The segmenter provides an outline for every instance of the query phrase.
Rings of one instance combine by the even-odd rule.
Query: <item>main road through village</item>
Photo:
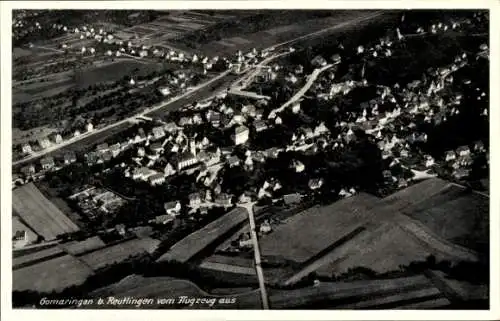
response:
[[[147,108],[136,114],[127,118],[67,140],[61,143],[32,154],[22,159],[13,162],[12,165],[17,166],[29,162],[73,144],[82,143],[87,139],[96,135],[106,136],[107,132],[121,125],[124,125],[138,117],[145,116],[160,112],[165,112],[177,110],[188,104],[205,99],[209,98],[225,89],[232,84],[238,83],[247,79],[249,74],[255,73],[258,68],[269,63],[275,58],[283,55],[281,54],[275,54],[259,64],[255,66],[250,66],[239,79],[230,71],[226,71],[178,96],[160,104]],[[335,25],[330,27],[289,40],[285,42],[276,44],[263,50],[274,49],[276,52],[286,46],[297,44],[301,41],[327,34],[334,31],[368,20],[381,16],[384,12],[376,11]]]

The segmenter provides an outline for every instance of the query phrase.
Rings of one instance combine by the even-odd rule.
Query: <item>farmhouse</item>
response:
[[[43,170],[47,170],[52,169],[55,165],[54,158],[52,157],[45,157],[40,160],[40,163]]]

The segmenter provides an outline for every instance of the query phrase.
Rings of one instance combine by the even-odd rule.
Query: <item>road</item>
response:
[[[191,90],[166,102],[149,108],[125,119],[95,130],[70,139],[63,142],[38,152],[30,154],[29,156],[19,160],[13,161],[12,165],[15,166],[23,164],[41,157],[87,138],[127,123],[137,117],[147,115],[164,108],[182,99],[189,98],[194,102],[193,96],[199,91],[224,78],[231,76],[231,71],[226,71],[206,82],[195,87]],[[277,49],[279,47],[292,44],[305,39],[312,38],[351,25],[359,23],[366,20],[372,19],[383,14],[382,10],[377,12],[361,17],[327,28],[289,40],[264,49],[265,50]],[[264,61],[268,62],[277,57],[269,57]],[[242,79],[246,79],[249,75],[245,75]],[[262,62],[258,65],[262,67]]]
[[[261,296],[262,303],[263,309],[268,310],[269,308],[268,296],[267,291],[265,287],[265,281],[262,267],[261,266],[261,262],[260,249],[259,245],[256,231],[256,227],[253,209],[255,202],[250,202],[248,203],[239,203],[238,206],[245,208],[248,212],[250,228],[250,232],[253,245],[255,262],[255,267],[257,274]]]

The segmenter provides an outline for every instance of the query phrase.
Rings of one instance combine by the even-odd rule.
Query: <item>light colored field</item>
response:
[[[246,39],[239,37],[234,37],[232,38],[228,38],[227,40],[238,45],[244,44],[248,44],[252,42]]]
[[[76,255],[103,247],[106,245],[98,236],[95,236],[82,241],[73,241],[66,243],[60,245],[60,247],[66,251],[68,253],[72,255]]]
[[[36,233],[42,236],[47,240],[55,239],[58,235],[66,233],[75,232],[79,230],[78,226],[74,223],[52,203],[40,192],[32,182],[14,190],[13,191],[13,209]]]
[[[32,55],[33,53],[29,50],[23,48],[17,47],[13,49],[12,57],[15,59],[16,58],[18,58]]]
[[[223,40],[221,40],[216,42],[219,44],[227,47],[233,47],[236,45]]]
[[[228,256],[215,254],[209,257],[205,260],[203,261],[208,262],[226,264],[244,267],[254,267],[254,262],[252,258],[247,258],[236,256]]]
[[[159,241],[147,238],[142,239],[135,239],[114,245],[80,256],[79,258],[94,270],[99,269],[111,264],[120,262],[125,260],[131,256],[147,252],[150,253],[154,250],[159,243]]]
[[[291,25],[287,25],[274,28],[266,30],[266,32],[274,36],[282,33],[298,30],[300,29],[300,26],[295,24]]]
[[[12,263],[14,269],[15,269],[19,266],[26,264],[28,264],[31,262],[35,262],[39,260],[56,255],[62,254],[63,252],[61,249],[56,246],[48,248],[28,254],[13,258]]]
[[[371,213],[367,210],[377,202],[378,198],[367,194],[360,194],[353,197],[341,200],[327,206],[315,206],[292,217],[286,220],[280,225],[270,234],[261,238],[260,243],[262,256],[274,256],[281,257],[298,262],[304,262],[332,244],[336,241],[363,224],[371,218]]]
[[[233,228],[247,219],[247,211],[242,208],[236,208],[199,230],[189,235],[170,248],[168,252],[161,256],[157,261],[164,261],[175,260],[181,262],[186,262],[224,234],[228,232]]]
[[[21,291],[26,290],[30,290],[42,292],[60,291],[67,287],[83,283],[92,273],[91,269],[77,259],[69,255],[65,255],[38,264],[29,266],[13,271],[13,290]]]
[[[256,275],[256,270],[253,268],[239,266],[235,265],[232,265],[221,263],[204,261],[200,266],[202,268],[219,271],[249,275]]]

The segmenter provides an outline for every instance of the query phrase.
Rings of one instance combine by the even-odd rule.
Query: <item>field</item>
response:
[[[33,265],[18,269],[13,272],[13,289],[18,291],[29,290],[43,292],[59,291],[67,287],[74,285],[78,285],[82,283],[92,274],[92,270],[87,266],[75,258],[70,255],[64,255]]]
[[[487,251],[489,239],[489,199],[479,194],[466,193],[463,189],[452,185],[450,189],[455,193],[441,193],[436,195],[421,203],[408,207],[402,212],[419,221],[443,238],[454,243],[474,249],[478,250],[482,249]]]
[[[253,260],[239,257],[231,257],[218,255],[214,255],[204,260],[200,267],[202,268],[222,271],[227,272],[244,274],[249,275],[256,275],[255,267],[254,269],[253,264]]]
[[[46,261],[53,257],[64,255],[64,252],[58,247],[54,246],[49,248],[43,249],[30,253],[13,258],[12,264],[14,271],[28,265],[34,265],[41,262]]]
[[[82,241],[73,241],[61,244],[60,247],[64,249],[68,253],[72,255],[79,255],[83,253],[101,248],[107,245],[97,236],[95,236]]]
[[[363,194],[355,197],[344,199],[327,206],[321,207],[317,206],[304,211],[286,220],[280,225],[270,234],[261,238],[260,243],[262,256],[281,257],[285,259],[300,262],[306,261],[340,239],[345,235],[363,225],[369,218],[369,214],[367,211],[378,199],[373,196]]]
[[[156,247],[160,242],[152,239],[143,238],[145,239],[135,239],[116,244],[81,255],[79,258],[94,270],[99,269],[117,262],[120,262],[132,256],[146,252],[152,253]]]
[[[242,208],[236,208],[218,219],[210,223],[206,226],[189,235],[171,247],[169,251],[160,257],[157,261],[166,261],[173,260],[181,262],[186,262],[189,260],[236,227],[247,219],[248,212]]]
[[[420,305],[424,307],[447,307],[450,303],[438,289],[424,276],[410,277],[384,280],[341,282],[323,282],[316,286],[312,286],[291,290],[268,289],[269,300],[271,309],[293,309],[315,305],[319,308],[372,308],[409,308],[413,305]],[[119,298],[124,297],[163,298],[173,298],[174,300],[180,296],[188,296],[208,298],[216,298],[213,308],[244,309],[257,309],[261,307],[258,289],[245,292],[227,295],[236,299],[234,304],[221,304],[218,299],[226,297],[207,293],[200,289],[193,283],[189,281],[167,277],[145,278],[134,274],[117,283],[92,293],[93,297],[113,296]],[[161,305],[156,302],[152,305],[148,305],[149,308],[178,308],[184,306],[174,305]],[[207,305],[196,305],[191,307],[185,305],[184,308],[208,308]],[[132,306],[125,306],[129,308],[135,308]]]
[[[36,233],[44,237],[48,241],[56,238],[58,235],[78,231],[79,227],[75,224],[40,192],[32,182],[13,190],[13,209]]]

